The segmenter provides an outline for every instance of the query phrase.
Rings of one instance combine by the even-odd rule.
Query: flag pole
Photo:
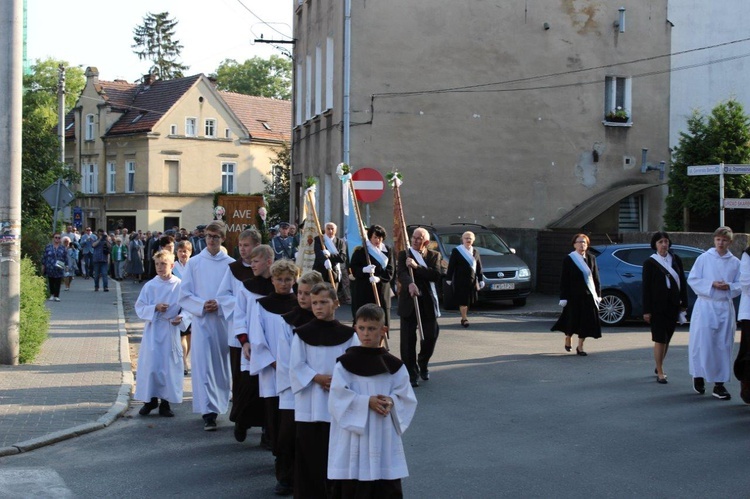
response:
[[[410,246],[406,231],[406,227],[402,202],[400,194],[400,186],[401,182],[400,173],[394,172],[391,179],[394,195],[394,202],[398,210],[400,220],[399,221],[402,227],[401,234],[404,244],[405,252],[408,257]],[[414,308],[417,319],[417,324],[420,337],[420,341],[424,341],[424,335],[420,309],[418,301],[418,296],[413,296]],[[416,284],[413,269],[407,265],[411,280]],[[401,289],[401,293],[406,290]]]
[[[324,238],[320,223],[317,214],[313,197],[312,195],[314,186],[310,188],[308,188],[306,192],[315,224],[318,232],[318,235],[322,250],[326,248],[324,241]],[[327,269],[328,273],[329,279],[334,288],[337,289],[332,269]],[[326,260],[330,261],[328,257],[326,257]]]

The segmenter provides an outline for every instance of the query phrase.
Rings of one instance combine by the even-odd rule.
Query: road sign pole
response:
[[[724,189],[725,191],[724,172],[724,165],[722,162],[719,177],[719,182],[720,194],[719,198],[720,208],[720,225],[722,228],[725,224],[724,199],[725,194]]]
[[[53,235],[56,231],[56,228],[59,210],[60,208],[60,195],[62,180],[58,179],[56,183],[56,193],[53,220]]]

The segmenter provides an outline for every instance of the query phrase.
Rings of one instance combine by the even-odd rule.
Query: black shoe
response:
[[[189,373],[188,369],[184,369],[183,374],[185,375],[183,376],[187,376]]]
[[[667,384],[668,382],[666,378],[667,377],[661,378],[660,379],[657,375],[657,383],[662,384]]]
[[[158,399],[156,398],[152,398],[149,402],[145,403],[139,411],[139,415],[145,416],[149,415],[151,411],[157,408],[159,404],[158,403]]]
[[[239,442],[244,442],[246,438],[247,434],[247,430],[238,423],[235,422],[234,429],[234,438]]]
[[[411,378],[410,382],[412,387],[418,387],[419,385],[419,384],[418,380],[416,376],[415,376]]]
[[[274,494],[282,496],[288,496],[293,494],[293,487],[290,483],[286,482],[277,482],[277,483],[274,489]]]
[[[423,365],[419,366],[419,376],[420,376],[422,380],[427,381],[430,379],[429,372],[429,370],[426,365]]]
[[[576,352],[578,356],[586,356],[588,355],[587,352],[583,351],[578,349],[580,348],[576,347]]]
[[[217,431],[217,425],[216,421],[217,415],[216,413],[209,413],[203,415],[204,425],[204,431]]]
[[[105,287],[103,290],[105,292],[109,292],[109,289]]]
[[[697,377],[693,379],[693,388],[696,393],[700,394],[704,394],[705,392],[705,383],[704,378],[700,377]]]
[[[713,392],[713,396],[721,400],[731,400],[731,395],[726,389],[723,384],[716,383]]]
[[[169,402],[163,399],[162,399],[161,403],[159,407],[159,415],[163,417],[174,417],[174,414],[170,407],[170,406]]]

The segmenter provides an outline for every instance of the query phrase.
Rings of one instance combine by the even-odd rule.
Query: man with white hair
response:
[[[402,360],[408,370],[412,387],[418,386],[418,375],[424,380],[429,380],[428,363],[434,351],[439,332],[437,320],[440,315],[436,286],[441,282],[441,253],[427,249],[430,239],[429,232],[421,227],[414,230],[411,239],[411,248],[400,252],[398,256],[398,279],[401,285],[398,303],[398,312],[401,322],[400,351]],[[416,355],[416,346],[418,322],[417,312],[421,319],[424,339],[420,341],[420,353]],[[418,306],[418,313],[415,305],[415,301]]]

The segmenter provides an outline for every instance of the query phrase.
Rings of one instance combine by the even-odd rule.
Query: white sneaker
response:
[[[61,301],[59,297],[55,297],[54,300],[55,302],[59,302]]]
[[[53,301],[54,299],[53,295],[52,297],[51,295],[48,299],[48,301]]]

